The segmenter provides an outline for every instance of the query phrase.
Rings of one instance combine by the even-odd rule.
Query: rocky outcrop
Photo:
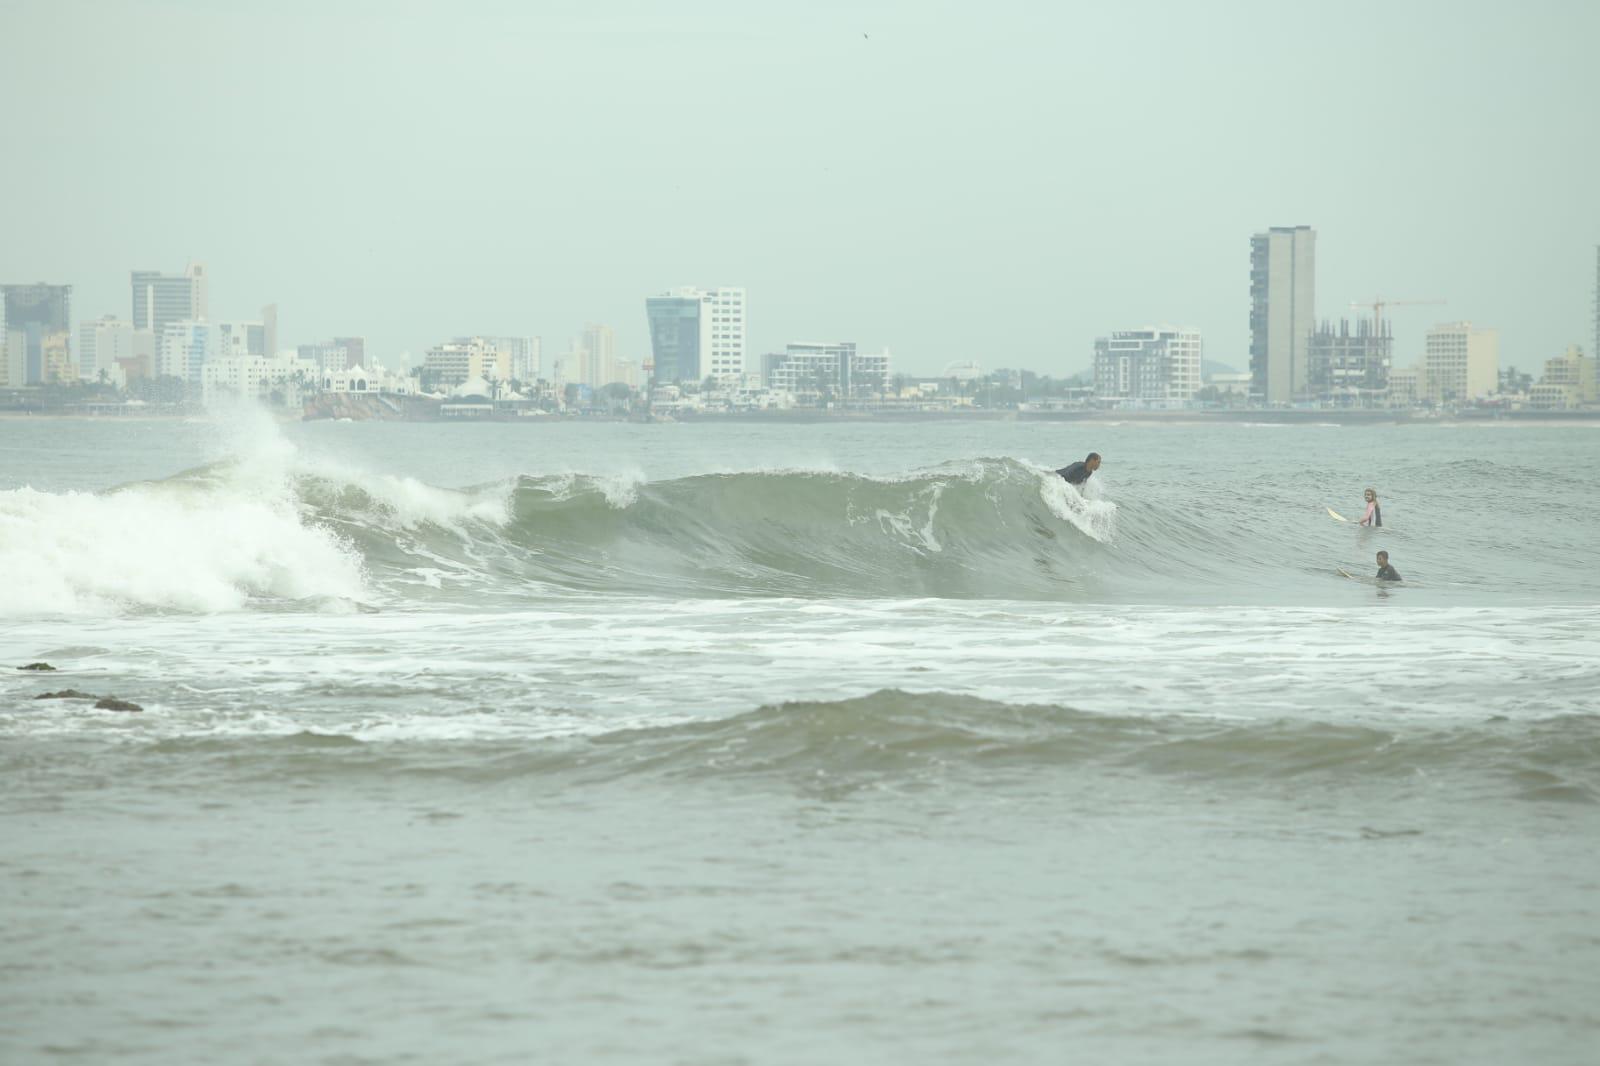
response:
[[[36,700],[58,699],[65,700],[94,700],[96,709],[123,712],[140,712],[144,709],[140,705],[113,697],[102,697],[71,688],[58,691],[41,693],[32,697]]]
[[[53,672],[57,669],[46,662],[35,662],[16,668],[25,671]]]

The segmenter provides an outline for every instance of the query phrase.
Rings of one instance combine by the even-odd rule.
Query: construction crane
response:
[[[1447,301],[1440,299],[1403,300],[1389,300],[1381,298],[1376,298],[1370,303],[1353,302],[1348,305],[1352,309],[1362,309],[1371,308],[1374,316],[1374,332],[1381,335],[1382,308],[1390,306],[1443,305]]]

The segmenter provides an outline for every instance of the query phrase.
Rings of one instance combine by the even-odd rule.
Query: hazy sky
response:
[[[1209,359],[1247,365],[1249,235],[1270,225],[1312,224],[1318,231],[1318,316],[1338,316],[1356,298],[1444,298],[1447,306],[1397,309],[1397,364],[1412,363],[1430,322],[1465,317],[1501,329],[1501,360],[1531,369],[1572,342],[1589,344],[1600,200],[1600,3],[1572,2],[1114,3],[762,2],[451,2],[1,0],[0,280],[73,283],[77,318],[130,313],[129,269],[209,264],[213,319],[254,318],[262,303],[279,303],[283,345],[354,333],[386,360],[460,333],[540,334],[547,364],[589,320],[614,325],[622,357],[646,352],[643,298],[671,285],[746,285],[753,361],[791,339],[845,339],[893,349],[898,370],[931,374],[958,358],[1064,374],[1089,365],[1095,335],[1161,321],[1200,327]]]

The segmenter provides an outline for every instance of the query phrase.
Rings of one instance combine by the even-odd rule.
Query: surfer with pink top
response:
[[[1374,489],[1368,487],[1364,494],[1366,505],[1365,513],[1357,524],[1376,528],[1382,526],[1381,509]]]

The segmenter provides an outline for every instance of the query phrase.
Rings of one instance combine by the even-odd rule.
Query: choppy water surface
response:
[[[0,663],[51,662],[58,672],[0,676],[0,1059],[7,1061],[559,1061],[646,1062],[983,1061],[1588,1062],[1600,1040],[1600,567],[1600,429],[1474,426],[1334,427],[973,424],[958,426],[292,425],[0,421]],[[1378,488],[1387,526],[1378,533],[1332,522],[1324,507],[1356,513],[1364,486]],[[1085,495],[1048,473],[1092,447],[1108,459]],[[138,715],[32,697],[67,688],[138,701]],[[1382,547],[1407,579],[1396,589],[1363,580]]]

